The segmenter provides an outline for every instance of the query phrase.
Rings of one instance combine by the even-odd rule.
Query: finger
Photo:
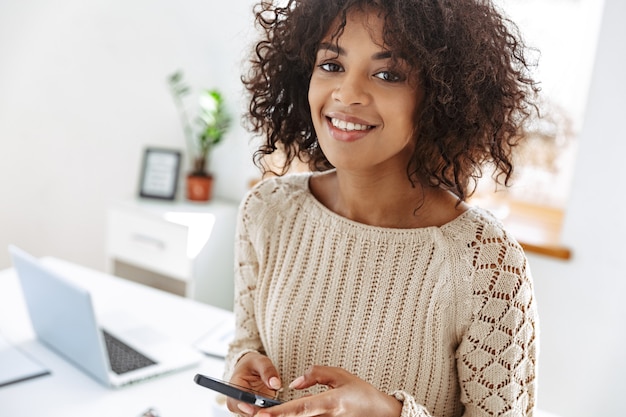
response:
[[[250,404],[241,402],[237,402],[237,407],[240,411],[246,415],[253,415],[255,412],[255,407]]]
[[[242,378],[250,383],[252,381],[250,377],[255,376],[262,381],[264,386],[275,391],[282,387],[282,381],[281,381],[278,373],[271,360],[266,356],[256,352],[250,352],[243,356],[240,361],[240,365],[248,369],[250,373]],[[261,387],[256,387],[257,391]]]
[[[229,397],[226,401],[226,403],[228,410],[235,414],[246,416],[254,416],[259,408],[251,404],[240,401]]]
[[[268,387],[274,390],[279,390],[282,386],[282,382],[276,369],[270,359],[266,357],[266,360],[263,360],[260,367],[258,369],[259,374],[261,378]]]
[[[305,377],[304,376],[300,376],[297,378],[289,384],[289,389],[302,389],[306,387],[303,385],[305,381]]]
[[[292,400],[279,405],[267,408],[263,408],[259,410],[255,417],[272,417],[276,416],[285,417],[312,417],[316,416],[329,415],[331,411],[335,409],[333,403],[327,393],[323,393],[314,396],[308,395],[295,400]]]
[[[231,398],[227,398],[226,402],[226,406],[230,412],[235,413],[239,412],[238,411],[237,401]]]
[[[305,373],[305,374],[295,379],[289,386],[292,389],[304,389],[318,384],[327,386],[331,388],[336,388],[348,382],[351,375],[346,371],[340,368],[333,367],[319,366],[316,365],[309,368]]]

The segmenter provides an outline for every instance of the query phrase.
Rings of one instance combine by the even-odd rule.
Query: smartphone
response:
[[[281,404],[281,401],[265,397],[260,393],[250,389],[243,387],[224,381],[200,374],[196,374],[194,380],[197,384],[238,400],[244,402],[260,407],[269,407]]]

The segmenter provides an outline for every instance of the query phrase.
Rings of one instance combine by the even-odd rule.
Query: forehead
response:
[[[379,11],[370,8],[368,9],[354,8],[349,10],[345,14],[345,18],[339,16],[333,21],[322,42],[330,43],[331,42],[336,44],[341,42],[341,38],[348,32],[348,36],[367,37],[381,48],[385,49],[383,32],[385,23]]]

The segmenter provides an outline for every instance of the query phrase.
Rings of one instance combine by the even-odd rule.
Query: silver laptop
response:
[[[203,356],[190,346],[174,341],[142,323],[132,323],[132,317],[124,315],[117,322],[124,325],[124,329],[118,329],[100,326],[94,310],[91,297],[88,291],[46,267],[33,256],[14,246],[10,246],[9,251],[22,288],[33,327],[39,340],[92,377],[108,386],[118,387],[162,374],[190,367],[199,363]]]

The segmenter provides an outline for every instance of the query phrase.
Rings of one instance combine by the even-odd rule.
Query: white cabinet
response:
[[[118,203],[109,208],[108,215],[106,252],[108,272],[115,275],[201,301],[216,306],[232,310],[234,293],[234,238],[238,203],[213,199],[210,203],[166,202],[138,199]]]

